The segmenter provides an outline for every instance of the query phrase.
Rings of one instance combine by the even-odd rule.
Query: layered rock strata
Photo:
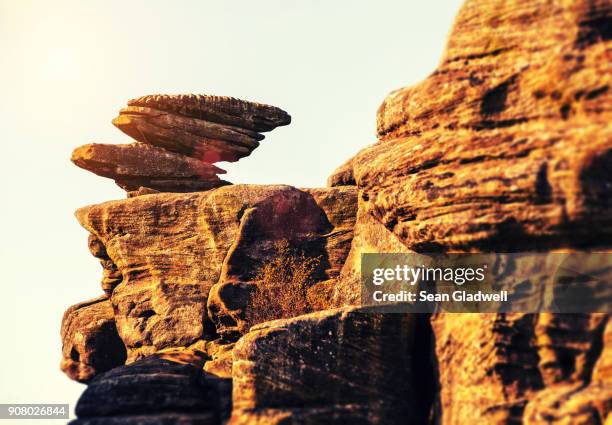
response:
[[[269,424],[293,423],[306,424],[330,423],[379,424],[400,424],[410,417],[421,419],[415,411],[416,390],[411,352],[414,342],[415,316],[374,313],[352,308],[314,313],[293,319],[273,321],[253,327],[250,332],[238,342],[234,350],[233,379],[233,411],[230,424],[264,423]]]
[[[610,178],[612,147],[609,57],[611,8],[609,2],[477,1],[466,1],[450,35],[446,52],[438,69],[422,83],[390,93],[378,111],[379,142],[361,151],[349,163],[361,197],[354,242],[345,269],[350,272],[350,259],[362,252],[387,250],[389,240],[399,241],[405,249],[419,252],[494,251],[609,250],[612,219]],[[602,377],[600,364],[608,364],[607,314],[565,315],[487,314],[436,315],[431,320],[435,347],[429,354],[436,359],[439,391],[433,410],[438,424],[481,423],[509,424],[604,423],[611,419],[610,375]],[[349,297],[358,287],[345,279],[337,294]],[[361,234],[377,235],[370,246],[360,250]],[[330,179],[332,185],[348,172],[341,169]]]
[[[138,141],[158,146],[211,163],[222,161],[235,161],[250,154],[264,137],[260,132],[273,130],[275,127],[290,124],[291,118],[287,113],[276,107],[227,97],[200,95],[152,95],[130,100],[127,108],[122,109],[118,117],[112,121],[115,126]]]
[[[379,142],[359,153],[352,161],[355,180],[369,201],[365,207],[409,248],[415,250],[523,250],[607,244],[612,233],[611,195],[612,129],[609,124],[612,114],[612,74],[610,70],[610,3],[606,1],[547,2],[542,0],[505,2],[490,0],[466,2],[456,20],[439,68],[422,83],[390,93],[380,107],[377,115]]]
[[[117,184],[133,196],[157,192],[193,192],[202,191],[229,184],[217,176],[226,172],[211,164],[222,161],[236,161],[250,154],[264,137],[260,132],[269,131],[278,126],[289,124],[291,119],[287,113],[276,107],[227,97],[200,95],[153,95],[131,100],[113,121],[115,126],[139,142],[125,145],[91,144],[80,147],[73,152],[72,161],[78,166],[101,176],[114,179]]]
[[[258,267],[274,254],[274,244],[278,241],[287,241],[300,248],[309,256],[322,258],[316,279],[326,282],[337,277],[349,250],[356,210],[356,190],[349,188],[319,189],[314,194],[287,186],[232,185],[204,192],[188,194],[156,194],[109,202],[80,209],[76,214],[79,221],[91,234],[90,248],[103,264],[102,289],[109,294],[119,334],[128,351],[128,362],[172,346],[188,346],[219,335],[233,340],[244,331],[244,307],[248,298],[238,296],[240,289],[249,286]]]
[[[86,207],[76,214],[90,234],[90,250],[102,262],[104,298],[66,314],[63,333],[65,369],[72,378],[91,381],[77,409],[78,423],[288,423],[565,424],[600,424],[612,421],[611,326],[608,314],[477,314],[387,315],[352,307],[260,324],[248,330],[243,319],[256,268],[273,255],[274,242],[287,239],[310,255],[323,257],[314,288],[329,294],[338,305],[358,305],[360,256],[363,252],[469,252],[610,250],[612,136],[610,132],[610,4],[604,1],[467,1],[456,19],[441,66],[421,84],[396,91],[386,98],[378,113],[379,141],[350,159],[329,178],[328,189],[297,189],[286,186],[227,186],[200,193],[158,194],[145,184],[135,198]],[[140,142],[193,159],[239,158],[260,141],[260,132],[289,121],[281,112],[226,99],[191,96],[154,96],[131,101],[114,123]],[[108,345],[79,343],[92,340],[113,322],[130,364],[100,373],[122,361],[121,357],[101,367],[96,360]],[[181,360],[166,350],[197,354]]]

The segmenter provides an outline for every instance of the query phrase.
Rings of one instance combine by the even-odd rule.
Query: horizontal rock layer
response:
[[[271,130],[278,126],[288,125],[291,121],[291,117],[284,111],[279,108],[261,103],[251,102],[229,97],[204,95],[150,95],[130,100],[128,106],[146,107],[174,113],[178,115],[244,128],[259,132]]]
[[[233,162],[248,155],[259,146],[258,140],[264,139],[261,134],[247,130],[217,124],[194,118],[190,118],[174,115],[170,113],[149,108],[135,107],[129,107],[121,110],[119,116],[112,121],[115,126],[133,138],[140,142],[156,146],[192,157],[207,163],[213,163],[221,161]]]
[[[114,179],[119,186],[127,190],[137,190],[141,187],[162,191],[173,192],[186,192],[206,190],[228,184],[216,175],[225,173],[225,171],[211,164],[173,153],[160,148],[141,143],[115,145],[111,144],[92,144],[84,145],[74,150],[71,159],[78,166],[101,176]]]

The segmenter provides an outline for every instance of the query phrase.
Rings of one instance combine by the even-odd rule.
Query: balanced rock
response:
[[[276,107],[227,97],[200,95],[153,95],[130,100],[127,105],[113,121],[114,125],[140,143],[116,145],[106,144],[88,144],[75,149],[71,160],[78,166],[101,176],[114,179],[117,184],[128,192],[129,197],[160,192],[195,192],[208,190],[231,183],[219,179],[218,175],[226,172],[212,164],[221,161],[233,162],[250,154],[264,137],[260,132],[269,131],[278,126],[290,124],[291,118],[287,113]]]
[[[206,190],[225,185],[229,183],[218,178],[217,174],[225,173],[225,171],[211,164],[141,143],[135,143],[120,145],[114,145],[93,143],[76,148],[72,154],[72,160],[76,165],[100,176],[112,178],[119,186],[128,191],[137,190],[141,187],[145,187],[165,192],[191,192],[201,190]]]
[[[264,137],[259,131],[269,131],[278,126],[289,124],[291,119],[287,113],[276,107],[227,97],[200,95],[151,95],[128,101],[128,107],[121,110],[119,116],[112,121],[115,126],[138,141],[158,146],[196,158],[209,163],[224,161],[234,162],[250,154]]]

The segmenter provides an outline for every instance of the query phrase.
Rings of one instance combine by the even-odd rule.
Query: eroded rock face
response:
[[[234,350],[233,377],[233,411],[230,424],[275,423],[342,423],[385,424],[402,423],[413,414],[415,388],[412,384],[413,373],[410,353],[414,339],[414,316],[373,313],[365,314],[357,308],[319,312],[292,319],[269,322],[256,326],[238,342]]]
[[[62,349],[61,370],[72,379],[81,382],[87,382],[97,374],[124,364],[126,357],[126,350],[117,332],[112,307],[106,295],[77,304],[69,308],[64,314],[61,327]]]
[[[609,317],[602,314],[587,315],[517,314],[500,315],[492,314],[471,314],[445,315],[434,316],[432,324],[436,340],[436,357],[439,365],[440,397],[442,408],[442,424],[464,424],[466,420],[485,423],[560,423],[574,415],[576,419],[565,423],[601,423],[610,410],[612,390],[609,384],[593,379],[595,362],[605,361],[602,353],[603,335]],[[563,406],[564,411],[546,415],[559,406]]]
[[[391,232],[372,216],[364,205],[365,202],[361,196],[358,201],[358,208],[350,250],[345,260],[339,277],[331,290],[331,296],[334,306],[361,305],[361,255],[365,253],[401,253],[410,251],[399,240],[396,235]]]
[[[260,264],[274,253],[274,243],[285,239],[313,256],[322,255],[326,260],[320,271],[321,280],[335,276],[347,253],[352,235],[351,227],[355,210],[355,191],[348,189],[325,189],[315,197],[310,193],[287,186],[236,185],[194,194],[156,194],[109,202],[80,209],[76,214],[80,223],[94,235],[92,252],[103,260],[104,272],[102,286],[110,295],[118,331],[128,350],[128,362],[167,347],[189,346],[204,338],[214,339],[215,335],[237,336],[242,330],[243,304],[233,291],[229,297],[224,297],[228,292],[222,288],[250,281]],[[214,290],[209,301],[210,289],[216,284],[221,285]]]
[[[218,284],[213,287],[208,301],[209,317],[215,324],[218,333],[226,338],[233,339],[247,331],[244,313],[251,293],[255,287],[253,280],[258,267],[271,256],[275,255],[274,241],[284,240],[291,241],[293,246],[304,252],[307,257],[319,259],[318,268],[314,276],[317,281],[334,282],[348,254],[353,234],[356,210],[356,188],[331,188],[329,189],[301,189],[304,199],[289,208],[293,212],[285,217],[291,220],[273,220],[274,214],[270,209],[274,205],[261,203],[257,208],[246,210],[241,220],[239,234],[230,248],[226,257]]]
[[[352,250],[346,262],[336,294],[344,303],[355,303],[357,259],[360,253],[410,250],[425,253],[433,251],[529,251],[609,249],[612,220],[610,175],[612,150],[609,56],[611,8],[609,2],[468,1],[458,16],[440,67],[421,84],[395,91],[386,98],[378,113],[379,142],[363,150],[349,162],[361,196]],[[609,374],[601,381],[600,364],[606,364],[607,340],[603,333],[609,319],[607,315],[439,314],[432,319],[439,390],[435,420],[443,424],[484,423],[603,423],[611,418]],[[341,181],[342,169],[330,177]],[[385,234],[393,234],[399,248]]]
[[[610,168],[612,153],[612,130],[609,124],[612,114],[612,75],[609,71],[609,35],[610,3],[603,1],[576,1],[572,2],[472,0],[465,3],[455,23],[440,67],[426,80],[415,86],[398,90],[387,97],[378,111],[379,142],[359,153],[353,162],[354,178],[369,199],[367,208],[410,249],[425,251],[457,249],[512,250],[606,244],[612,232]]]

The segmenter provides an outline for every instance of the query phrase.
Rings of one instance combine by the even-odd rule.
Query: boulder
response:
[[[107,296],[103,296],[77,304],[69,308],[64,314],[61,327],[62,353],[61,370],[71,379],[81,382],[88,382],[96,375],[124,364],[126,359],[126,350],[117,332],[112,307]]]
[[[351,308],[319,312],[291,319],[279,320],[257,325],[237,343],[234,349],[233,376],[233,411],[229,424],[326,423],[392,424],[405,422],[406,418],[413,417],[417,420],[415,412],[415,387],[411,353],[413,347],[415,323],[414,316],[376,313]]]
[[[118,367],[95,378],[83,393],[74,410],[79,419],[71,421],[71,425],[114,424],[219,424],[219,419],[214,388],[208,384],[202,370],[205,358],[197,352],[187,350],[161,352],[126,366]]]

